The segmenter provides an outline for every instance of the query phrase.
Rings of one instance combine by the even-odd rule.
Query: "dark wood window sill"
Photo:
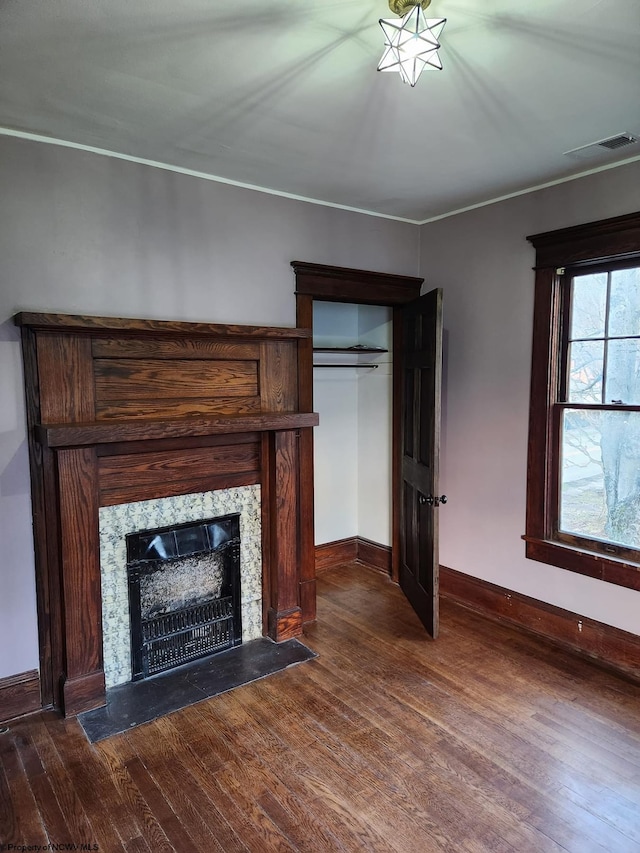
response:
[[[523,535],[523,539],[526,543],[526,558],[551,565],[611,583],[640,591],[640,565],[623,560],[610,557],[581,549],[555,541],[542,539]]]

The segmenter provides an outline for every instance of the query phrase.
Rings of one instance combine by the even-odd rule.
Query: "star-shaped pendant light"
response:
[[[378,66],[378,71],[398,71],[404,83],[408,82],[413,88],[424,68],[442,70],[442,64],[438,55],[440,35],[446,23],[446,19],[427,19],[424,12],[431,0],[419,2],[412,0],[389,0],[390,10],[402,15],[400,19],[380,19],[379,23],[385,35],[385,52]]]

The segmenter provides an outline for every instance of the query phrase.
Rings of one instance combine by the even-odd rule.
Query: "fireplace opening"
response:
[[[239,512],[216,518],[127,534],[127,566],[131,627],[132,680],[139,680],[203,657],[239,645],[242,641],[242,628],[240,598],[240,551]]]

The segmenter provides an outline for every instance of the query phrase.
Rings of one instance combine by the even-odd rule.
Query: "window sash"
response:
[[[554,476],[556,480],[553,501],[553,538],[560,542],[629,561],[640,564],[640,549],[624,543],[598,536],[591,536],[561,528],[562,502],[563,463],[564,459],[563,436],[563,421],[566,412],[592,412],[596,413],[613,412],[617,414],[640,413],[640,405],[627,406],[615,405],[577,405],[569,403],[557,403],[554,407],[553,435],[554,439]]]
[[[640,259],[626,259],[622,261],[605,264],[584,264],[571,268],[564,269],[560,275],[559,281],[562,323],[561,340],[562,351],[559,362],[560,376],[557,402],[569,402],[570,390],[570,379],[569,360],[573,344],[587,343],[596,345],[601,342],[603,346],[603,360],[600,404],[606,406],[609,376],[608,372],[610,343],[615,341],[634,340],[640,341],[640,334],[632,335],[620,335],[610,334],[611,323],[610,308],[612,281],[612,274],[622,270],[637,269],[640,265]],[[599,274],[607,274],[605,303],[604,334],[590,337],[579,336],[571,337],[572,312],[575,302],[575,278]]]

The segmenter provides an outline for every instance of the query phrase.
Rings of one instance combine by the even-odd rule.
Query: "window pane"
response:
[[[623,546],[640,549],[640,413],[608,411],[576,411],[566,410],[564,414],[561,450],[560,515],[560,530],[585,537],[602,539]]]
[[[604,343],[600,341],[578,341],[570,344],[569,355],[569,385],[568,402],[577,403],[602,403],[602,386]]]
[[[602,273],[593,274],[574,277],[572,285],[572,300],[570,334],[570,339],[603,337],[605,332],[606,301],[607,293],[607,273]]]
[[[621,401],[626,404],[640,404],[640,340],[636,339],[610,340],[608,348],[605,403]]]
[[[613,271],[611,275],[610,309],[609,324],[609,337],[619,336],[640,335],[640,268],[628,269]]]

